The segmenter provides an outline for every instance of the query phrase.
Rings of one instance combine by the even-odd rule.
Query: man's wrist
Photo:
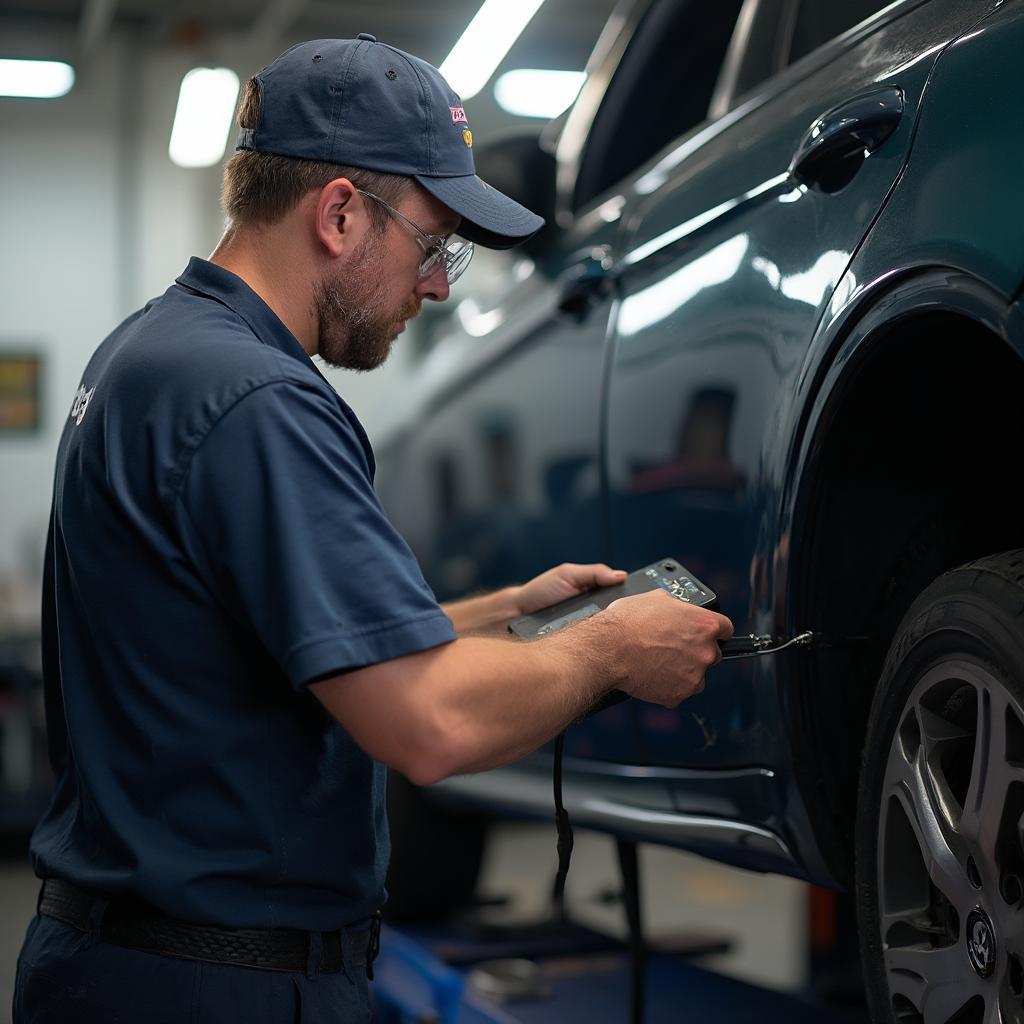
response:
[[[628,675],[619,625],[609,616],[597,614],[560,630],[549,638],[538,642],[554,655],[557,652],[568,675],[576,680],[581,699],[586,706],[612,689],[620,688],[627,680]]]
[[[502,615],[502,621],[511,621],[524,615],[525,613],[521,605],[521,593],[523,589],[521,585],[512,585],[495,592],[495,596]]]
[[[521,586],[510,586],[493,592],[442,605],[443,609],[449,616],[459,633],[497,629],[523,614],[519,600]]]
[[[502,627],[524,614],[519,601],[521,587],[512,585],[493,592],[488,597],[488,606],[486,614],[487,621],[483,624],[484,628]]]

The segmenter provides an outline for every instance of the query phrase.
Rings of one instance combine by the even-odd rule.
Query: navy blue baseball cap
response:
[[[260,93],[260,113],[257,126],[240,130],[236,148],[346,165],[411,177],[462,218],[458,235],[488,248],[505,249],[529,238],[543,226],[545,220],[481,180],[475,173],[472,132],[462,103],[435,67],[364,32],[354,40],[320,39],[294,45],[255,77]]]

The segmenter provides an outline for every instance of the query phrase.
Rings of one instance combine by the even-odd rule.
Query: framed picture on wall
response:
[[[32,432],[39,429],[42,421],[41,404],[42,374],[42,357],[37,353],[24,350],[5,350],[0,347],[0,435],[6,434]]]

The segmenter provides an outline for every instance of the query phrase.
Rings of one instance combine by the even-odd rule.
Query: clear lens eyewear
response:
[[[421,279],[425,279],[433,274],[443,260],[448,284],[453,284],[462,274],[472,259],[474,248],[473,243],[461,238],[453,238],[447,241],[442,240],[426,250],[424,258],[420,263],[419,272]]]
[[[474,246],[470,241],[450,235],[439,236],[427,233],[381,198],[363,189],[357,191],[381,204],[392,216],[404,224],[414,232],[414,238],[424,253],[418,268],[420,280],[425,280],[435,273],[443,261],[448,285],[452,285],[464,272],[472,258]]]

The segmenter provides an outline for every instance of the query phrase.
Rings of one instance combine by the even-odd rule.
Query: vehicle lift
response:
[[[374,974],[375,1024],[564,1024],[577,1021],[594,1024],[677,1024],[681,1021],[765,1024],[867,1024],[864,1009],[837,1008],[721,975],[687,962],[694,957],[728,951],[729,941],[701,935],[670,946],[649,947],[643,939],[640,911],[637,843],[621,839],[617,844],[629,938],[625,943],[567,920],[557,900],[552,919],[535,925],[491,927],[384,927]]]

